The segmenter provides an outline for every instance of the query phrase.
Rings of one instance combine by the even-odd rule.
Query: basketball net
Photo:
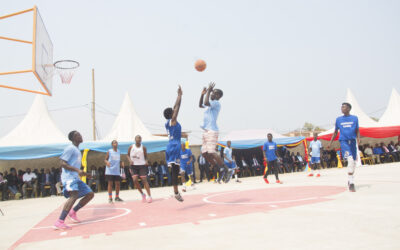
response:
[[[54,67],[56,68],[58,74],[60,75],[61,81],[64,84],[70,84],[76,69],[80,66],[78,62],[73,60],[62,60],[54,63]]]
[[[73,69],[58,69],[58,74],[60,75],[61,81],[64,84],[70,84],[73,76],[75,72],[75,70]]]

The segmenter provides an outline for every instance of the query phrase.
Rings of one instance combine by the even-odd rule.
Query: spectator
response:
[[[42,196],[45,196],[45,186],[50,186],[50,190],[49,190],[51,195],[54,195],[55,193],[54,176],[55,175],[51,174],[49,169],[46,169],[42,175],[41,174],[40,180],[40,184]],[[41,171],[42,172],[43,168]]]
[[[370,144],[366,144],[364,147],[364,152],[365,156],[370,157],[371,157],[372,161],[378,164],[380,164],[380,156],[376,154],[373,153],[373,149],[368,145]]]
[[[305,167],[305,161],[304,161],[302,156],[301,156],[299,152],[298,151],[296,157],[298,160],[298,169],[296,170],[301,171],[302,171],[303,167],[304,165]]]
[[[393,158],[393,162],[396,160],[394,156],[390,153],[389,149],[387,148],[383,142],[382,141],[380,145],[387,159],[386,162],[388,162],[390,158],[391,154]]]
[[[90,171],[91,177],[88,181],[88,185],[93,191],[97,192],[100,186],[99,185],[99,177],[100,177],[99,173],[94,165],[93,164],[90,168]],[[94,185],[94,189],[93,187]]]
[[[378,155],[380,159],[380,162],[386,162],[387,160],[387,159],[382,148],[380,147],[378,143],[376,143],[374,148],[373,149],[373,154]]]
[[[400,152],[400,143],[397,143],[395,146],[397,151]]]
[[[150,186],[151,187],[155,187],[157,184],[157,179],[158,179],[155,171],[154,170],[154,165],[156,168],[157,163],[156,162],[152,164],[151,163],[150,161],[149,163],[148,168],[148,172],[147,179]]]
[[[261,175],[261,165],[258,160],[255,154],[253,154],[252,161],[252,173],[254,176],[259,175]]]
[[[335,150],[331,150],[329,154],[330,154],[330,163],[334,162],[335,168],[338,164],[338,160],[337,153]]]
[[[285,153],[282,158],[282,165],[286,173],[290,173],[291,172],[290,161],[291,161],[290,152],[286,150],[285,149]]]
[[[2,193],[1,201],[2,200],[3,202],[6,198],[7,190],[7,179],[4,178],[3,173],[0,173],[0,189]]]
[[[208,179],[206,180],[210,181],[210,172],[208,163],[205,159],[203,155],[200,155],[198,158],[198,164],[200,172],[200,182],[202,182],[203,178]]]
[[[396,161],[399,161],[400,155],[400,153],[396,148],[392,140],[388,145],[387,147],[390,153],[391,154],[392,154]]]
[[[61,195],[62,191],[61,186],[62,185],[61,180],[61,174],[62,170],[61,168],[57,169],[52,168],[52,172],[54,173],[54,177],[53,179],[57,194],[57,195]]]
[[[327,151],[323,151],[322,156],[322,164],[321,164],[323,168],[328,168],[332,167],[330,165],[330,159],[329,155]]]
[[[246,171],[248,174],[249,177],[251,174],[251,172],[249,168],[249,164],[246,161],[243,155],[241,158],[241,159],[242,176],[244,176]]]
[[[23,198],[27,198],[27,194],[26,190],[28,187],[32,188],[31,198],[32,197],[37,196],[37,176],[33,171],[32,173],[30,168],[27,168],[26,172],[23,176],[23,183],[24,183],[22,187],[23,193]]]
[[[106,166],[102,167],[99,167],[97,171],[98,173],[98,183],[100,187],[99,189],[102,190],[106,190],[107,188],[108,183],[106,182],[105,175],[105,170]]]
[[[197,183],[196,178],[196,173],[195,168],[196,158],[192,153],[191,159],[192,157],[191,166],[192,164],[193,174],[193,179],[194,183]]]
[[[8,188],[9,191],[11,192],[12,196],[18,199],[21,197],[21,193],[19,191],[19,181],[17,173],[15,169],[16,168],[11,168],[10,171],[10,173],[6,176]]]
[[[158,173],[161,184],[161,186],[164,186],[166,183],[166,181],[168,185],[171,185],[171,179],[169,171],[167,166],[166,166],[164,161],[161,161],[159,165],[158,166]]]

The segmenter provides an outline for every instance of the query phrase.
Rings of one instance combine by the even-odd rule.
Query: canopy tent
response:
[[[112,140],[117,140],[119,145],[120,152],[127,152],[128,148],[134,141],[136,135],[140,135],[142,138],[142,143],[146,146],[148,154],[149,153],[164,151],[169,141],[167,137],[157,136],[152,135],[150,131],[146,127],[138,115],[135,109],[128,93],[126,93],[122,104],[120,110],[110,131],[104,138],[99,141],[82,143],[81,148],[89,149],[100,152],[106,152],[110,149]]]
[[[364,137],[379,138],[385,138],[400,135],[400,121],[396,126],[392,126],[392,124],[396,124],[396,118],[398,121],[400,107],[396,107],[396,103],[400,103],[400,99],[398,99],[398,94],[394,89],[392,92],[392,96],[390,100],[386,111],[383,117],[386,123],[380,121],[379,123],[375,121],[371,118],[362,110],[352,92],[348,88],[347,92],[346,101],[352,105],[352,109],[350,113],[357,116],[359,120],[360,135]],[[334,132],[334,127],[324,132],[319,134],[318,139],[330,140]],[[313,137],[308,137],[307,140],[309,141],[313,140]],[[336,141],[339,137],[339,133],[335,139]],[[387,118],[384,117],[387,112]],[[397,117],[392,117],[393,115],[397,115]]]
[[[23,119],[15,128],[2,138],[0,140],[0,147],[9,146],[20,146],[39,145],[59,143],[68,143],[68,139],[58,128],[55,124],[48,111],[47,106],[42,95],[36,95],[36,96],[30,109]]]
[[[53,157],[60,155],[65,147],[70,143],[65,135],[57,128],[48,111],[47,106],[42,95],[36,95],[36,96],[30,109],[21,122],[10,132],[2,138],[0,140],[0,160],[7,160],[30,159]]]
[[[378,124],[383,127],[396,126],[400,126],[400,96],[398,92],[393,87],[392,92],[387,107],[384,113],[380,119],[379,120]]]
[[[0,160],[21,160],[47,158],[60,156],[66,146],[71,143],[67,138],[57,127],[51,118],[42,95],[37,95],[30,110],[18,126],[7,135],[0,139]],[[128,94],[127,94],[122,105],[119,113],[109,134],[103,140],[85,142],[80,145],[80,150],[87,149],[100,152],[106,152],[111,146],[111,141],[115,139],[119,141],[119,147],[122,153],[127,152],[128,147],[133,143],[134,137],[139,133],[142,137],[143,144],[147,147],[147,153],[157,152],[165,150],[169,138],[163,137],[153,136],[146,128],[134,109]]]
[[[240,130],[232,131],[226,135],[222,137],[218,144],[224,147],[226,146],[227,141],[231,141],[232,147],[238,149],[246,149],[258,147],[263,146],[267,139],[267,134],[270,133],[273,135],[273,139],[277,144],[279,146],[284,146],[291,147],[299,145],[305,138],[301,136],[299,137],[287,137],[280,134],[270,129],[253,129],[251,130]]]
[[[127,92],[124,99],[117,117],[110,131],[101,141],[106,141],[111,142],[112,140],[116,140],[120,142],[133,142],[136,135],[141,135],[143,141],[154,141],[159,140],[164,141],[168,141],[167,137],[155,136],[151,134],[151,133],[142,122],[134,108],[133,104],[130,97]]]

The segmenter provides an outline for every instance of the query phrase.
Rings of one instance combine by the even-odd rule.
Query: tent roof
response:
[[[279,145],[288,145],[298,143],[304,139],[304,137],[287,137],[280,134],[270,129],[254,129],[250,130],[238,130],[232,131],[226,135],[222,137],[218,143],[225,146],[227,141],[231,141],[233,148],[241,149],[245,149],[263,146],[267,139],[267,134],[270,133],[273,135],[273,140]]]
[[[382,126],[400,126],[400,96],[398,92],[393,87],[390,99],[386,109],[379,121],[379,125]]]
[[[359,126],[362,127],[375,127],[379,124],[371,118],[362,110],[353,94],[350,90],[351,89],[347,89],[347,92],[346,101],[352,105],[352,108],[350,113],[357,116],[359,120]]]
[[[50,115],[48,111],[47,106],[42,95],[36,95],[32,105],[29,111],[21,122],[10,132],[7,135],[0,139],[0,146],[18,146],[51,144],[60,143],[64,143],[68,142],[67,136],[62,133],[55,124]]]
[[[101,141],[109,141],[116,140],[120,142],[124,141],[128,142],[132,142],[136,135],[141,135],[143,141],[169,140],[165,137],[153,136],[143,123],[136,112],[130,97],[126,92],[124,100],[121,106],[120,110],[110,131]]]

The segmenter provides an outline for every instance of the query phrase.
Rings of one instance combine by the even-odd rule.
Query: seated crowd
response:
[[[375,146],[367,144],[361,145],[359,146],[360,156],[363,161],[364,164],[375,164],[392,162],[396,162],[400,161],[400,144],[398,143],[396,144],[392,141],[386,145],[382,142],[380,144],[376,143]]]
[[[49,169],[34,169],[33,171],[29,168],[24,171],[11,168],[9,172],[0,173],[0,189],[2,201],[10,199],[22,199],[32,197],[41,197],[53,195],[61,195],[62,191],[61,176],[61,168],[53,168]],[[400,161],[400,145],[390,142],[387,146],[383,143],[373,145],[365,144],[359,146],[361,158],[364,164],[375,164]],[[239,150],[233,153],[239,177],[260,176],[264,174],[264,161],[262,151],[246,150]],[[280,174],[303,171],[306,166],[306,162],[303,156],[298,152],[297,153],[291,152],[285,147],[279,147],[278,165]],[[149,163],[149,169],[147,179],[151,187],[171,186],[171,170],[167,166],[164,161]],[[105,179],[105,166],[97,167],[92,165],[88,170],[91,174],[93,178],[87,179],[87,183],[95,192],[107,190],[107,183]],[[211,169],[207,161],[201,156],[196,160],[193,155],[193,167],[198,169],[200,174],[198,179],[201,183],[203,180],[212,181],[217,179],[219,172],[217,168]],[[321,168],[327,168],[336,167],[338,163],[337,155],[335,150],[323,150],[321,157]],[[126,165],[121,171],[122,180],[121,185],[121,189],[134,189],[131,173]],[[194,171],[194,178],[196,181],[196,171]]]

